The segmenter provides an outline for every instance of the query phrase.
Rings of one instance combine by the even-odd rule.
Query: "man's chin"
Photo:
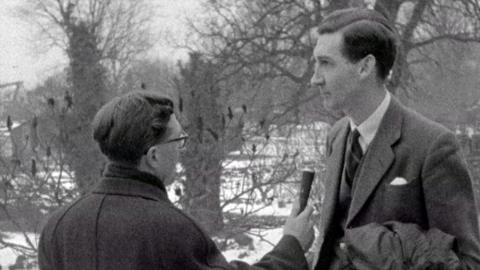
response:
[[[338,105],[334,103],[333,100],[329,99],[330,98],[325,98],[323,104],[325,109],[326,109],[330,111],[334,111],[338,110],[337,107],[339,107],[335,105]]]
[[[342,108],[339,104],[335,103],[330,100],[324,100],[324,102],[323,104],[325,109],[331,113],[333,115],[339,116],[343,114],[342,112]]]

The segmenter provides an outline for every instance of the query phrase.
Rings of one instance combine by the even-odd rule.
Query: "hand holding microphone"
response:
[[[313,206],[307,206],[309,195],[313,181],[314,177],[314,171],[303,171],[300,190],[299,201],[295,202],[290,215],[285,224],[284,229],[284,235],[292,235],[298,240],[304,251],[307,251],[313,242],[314,238],[313,225],[314,222],[310,218],[313,212]]]

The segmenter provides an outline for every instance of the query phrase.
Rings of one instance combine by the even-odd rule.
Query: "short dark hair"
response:
[[[141,157],[148,148],[166,138],[169,132],[167,126],[173,113],[173,102],[169,99],[156,93],[147,91],[134,91],[113,99],[102,107],[97,113],[92,123],[93,133],[93,137],[98,144],[103,154],[107,156],[109,160],[114,161],[137,165]]]
[[[398,36],[394,27],[386,17],[377,11],[363,8],[349,8],[335,11],[328,15],[319,26],[317,30],[318,34],[327,34],[342,31],[343,35],[343,45],[342,52],[345,57],[352,62],[356,62],[370,54],[376,58],[378,77],[385,80],[393,66],[395,61],[398,48]]]

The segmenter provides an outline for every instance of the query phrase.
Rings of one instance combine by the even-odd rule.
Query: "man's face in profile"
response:
[[[181,147],[184,143],[184,140],[181,139],[185,137],[183,129],[177,119],[173,113],[167,126],[169,136],[159,143],[160,144],[155,145],[157,153],[156,154],[157,160],[153,164],[158,175],[166,186],[173,182],[176,169],[176,165],[179,160],[180,151]]]
[[[347,59],[342,52],[343,44],[343,35],[341,32],[322,34],[318,37],[316,46],[313,52],[313,56],[315,63],[315,70],[310,83],[319,90],[326,108],[336,111],[338,110],[343,111],[352,104],[352,93],[356,90],[357,76],[357,69],[356,65]]]

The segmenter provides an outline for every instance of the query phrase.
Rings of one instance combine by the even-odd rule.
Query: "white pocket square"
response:
[[[404,185],[408,184],[408,181],[404,178],[400,177],[396,177],[393,181],[390,182],[390,185],[397,186]]]

